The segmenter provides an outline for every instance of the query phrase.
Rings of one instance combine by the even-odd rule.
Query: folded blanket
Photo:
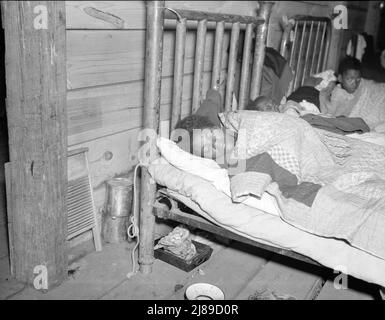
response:
[[[348,118],[346,117],[328,118],[319,115],[311,114],[307,114],[300,117],[303,119],[314,127],[325,130],[345,135],[353,133],[363,133],[368,132],[371,130],[364,121],[360,118]]]
[[[321,187],[320,185],[309,182],[299,182],[296,176],[278,165],[268,153],[263,153],[247,160],[246,165],[246,172],[239,173],[231,178],[231,190],[233,202],[242,202],[245,197],[252,196],[260,198],[267,189],[270,183],[276,183],[285,198],[291,198],[310,207],[312,204],[318,191]]]

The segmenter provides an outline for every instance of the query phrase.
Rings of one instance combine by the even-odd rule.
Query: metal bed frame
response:
[[[255,99],[259,94],[269,20],[273,2],[260,2],[258,17],[227,14],[212,13],[188,10],[176,10],[164,7],[164,1],[146,1],[147,26],[146,36],[143,128],[159,132],[160,95],[162,68],[163,36],[165,25],[170,26],[170,21],[176,23],[173,93],[170,127],[173,128],[181,116],[182,93],[184,72],[184,54],[187,23],[196,29],[197,35],[195,55],[193,88],[192,97],[192,114],[198,109],[202,99],[203,66],[207,28],[215,25],[215,39],[211,87],[218,87],[221,83],[222,55],[226,51],[223,47],[224,32],[226,28],[231,28],[231,35],[226,79],[225,110],[230,111],[235,84],[235,77],[240,30],[245,30],[245,34],[238,100],[240,109],[243,109],[245,103],[250,99]],[[165,210],[161,210],[156,202],[156,185],[151,182],[151,178],[147,170],[142,169],[141,176],[139,227],[140,232],[139,253],[139,259],[140,271],[145,274],[151,272],[154,258],[154,228],[156,215],[166,218]],[[155,149],[155,139],[150,139],[149,144]],[[192,225],[195,221],[186,219],[184,223]],[[147,161],[152,161],[158,155],[152,154]],[[172,219],[177,220],[177,216],[167,216]],[[255,48],[251,47],[255,36]],[[250,61],[254,62],[250,71]],[[214,227],[206,227],[215,232]]]
[[[216,88],[221,82],[221,58],[224,51],[222,47],[225,28],[231,28],[231,35],[226,84],[225,109],[231,110],[231,100],[235,85],[234,81],[240,30],[245,30],[245,35],[238,101],[238,108],[242,110],[249,99],[255,99],[260,91],[263,63],[270,15],[274,2],[259,2],[258,17],[213,13],[165,8],[164,1],[146,1],[147,27],[146,36],[143,127],[159,133],[160,96],[161,84],[164,28],[168,28],[170,21],[174,23],[176,34],[172,109],[170,125],[172,129],[181,116],[182,93],[185,39],[187,26],[197,30],[192,101],[192,113],[199,107],[202,97],[203,62],[205,49],[205,36],[208,28],[215,28],[214,58],[212,73],[211,87]],[[139,208],[139,233],[140,237],[138,262],[140,271],[144,274],[151,273],[154,260],[154,237],[155,217],[177,222],[234,240],[319,267],[327,268],[310,258],[292,251],[264,244],[248,239],[214,224],[200,216],[181,211],[178,206],[178,202],[169,195],[165,189],[159,190],[146,169],[142,167]],[[288,93],[302,84],[306,76],[325,70],[330,46],[331,30],[331,18],[296,16],[293,23],[289,23],[284,26],[280,52],[285,58],[289,59],[290,65],[296,73]],[[309,28],[306,54],[302,54],[306,37],[306,33]],[[160,201],[158,197],[167,197],[171,207]],[[156,139],[150,139],[149,144],[156,150]],[[309,56],[311,45],[313,43],[313,52],[309,69]],[[385,289],[380,287],[381,298],[385,298]],[[150,161],[154,160],[158,154],[150,154]],[[296,48],[299,42],[299,53],[295,59]],[[251,47],[255,36],[255,48]],[[311,41],[316,27],[314,42]],[[304,71],[299,75],[301,64]],[[322,287],[324,282],[317,284]],[[318,48],[318,54],[313,53]],[[250,61],[253,65],[250,71]]]
[[[294,77],[288,89],[288,95],[299,87],[303,85],[305,78],[325,70],[327,63],[329,53],[331,37],[331,19],[326,17],[318,17],[298,15],[283,23],[283,34],[280,49],[280,54],[288,60],[290,66],[294,72]]]
[[[225,109],[230,110],[234,84],[239,35],[241,29],[245,30],[245,36],[239,94],[239,109],[243,109],[246,102],[257,97],[260,90],[263,62],[270,15],[274,2],[259,2],[258,17],[211,13],[187,10],[175,10],[164,7],[164,1],[146,1],[147,23],[146,42],[143,128],[159,132],[160,95],[162,68],[163,36],[164,28],[169,25],[170,20],[176,23],[176,35],[174,69],[173,96],[170,126],[172,129],[181,116],[182,90],[185,40],[187,25],[197,30],[197,34],[192,101],[192,113],[198,108],[202,99],[203,60],[205,49],[205,39],[207,28],[215,27],[214,59],[213,64],[211,86],[216,87],[220,83],[221,57],[224,51],[222,47],[225,28],[231,28],[231,35],[226,84]],[[256,242],[241,236],[216,225],[200,216],[181,211],[178,206],[178,202],[169,195],[165,189],[158,191],[156,185],[146,169],[142,167],[139,212],[139,267],[141,272],[145,274],[151,273],[154,259],[154,237],[155,217],[177,222],[278,254],[324,268],[326,268],[310,258],[292,251]],[[330,18],[295,16],[294,24],[290,23],[284,27],[280,51],[283,56],[288,58],[296,73],[292,83],[291,90],[303,84],[305,76],[319,72],[325,69],[330,45]],[[313,52],[319,47],[318,56],[313,53],[309,69],[309,54],[312,41],[307,41],[306,53],[302,56],[308,25],[309,29],[308,38],[312,40],[316,28]],[[169,207],[158,198],[165,197],[169,200]],[[156,139],[150,139],[149,143],[156,149]],[[299,42],[299,53],[296,60],[294,56]],[[154,160],[158,154],[150,154],[150,161]],[[305,69],[300,76],[298,72],[301,66]],[[290,38],[290,33],[294,27],[294,37]],[[252,49],[253,37],[255,37],[255,47]],[[380,288],[382,295],[385,288]],[[250,61],[252,61],[252,67],[250,71]],[[320,35],[322,40],[317,41]],[[302,27],[302,32],[297,31]]]
[[[197,23],[191,25],[197,29],[197,34],[192,101],[192,113],[198,108],[202,99],[202,78],[206,31],[208,25],[215,26],[214,60],[213,64],[211,86],[216,87],[220,82],[221,57],[224,51],[222,46],[225,27],[231,27],[231,35],[226,84],[225,109],[230,111],[232,95],[234,91],[234,79],[239,37],[241,26],[245,29],[245,36],[241,71],[239,95],[239,109],[243,109],[246,102],[257,97],[260,91],[262,71],[269,19],[273,3],[269,2],[261,2],[257,17],[211,13],[187,10],[176,10],[164,7],[164,1],[146,1],[147,11],[146,53],[144,101],[144,128],[159,131],[159,114],[162,65],[163,34],[166,20],[169,26],[169,20],[176,21],[176,36],[172,110],[170,126],[172,129],[181,116],[181,112],[184,54],[187,21]],[[148,273],[152,272],[155,217],[175,221],[216,234],[315,265],[320,265],[313,260],[295,252],[255,242],[217,226],[200,217],[184,213],[178,209],[175,200],[169,199],[173,205],[171,209],[156,200],[156,185],[152,182],[147,170],[142,170],[139,227],[140,232],[139,255],[139,263],[141,272]],[[329,35],[324,42],[327,26],[331,23],[327,18],[320,18],[297,16],[294,25],[290,23],[284,27],[281,49],[281,54],[287,58],[287,51],[291,46],[290,57],[290,64],[298,70],[304,59],[294,60],[295,47],[300,40],[300,53],[302,52],[305,37],[304,32],[308,23],[310,23],[310,37],[315,24],[317,24],[316,38],[319,38],[319,29],[323,28],[321,46],[326,48],[325,52],[329,52]],[[327,54],[318,55],[317,59],[313,56],[310,70],[314,70],[313,63],[317,72],[326,65]],[[299,77],[295,76],[293,85],[299,85]],[[253,61],[250,79],[250,60],[253,52]],[[294,39],[290,40],[290,33],[294,26]],[[305,59],[309,57],[310,46],[308,44]],[[255,48],[251,48],[253,36],[255,36]],[[302,35],[297,29],[302,25]]]

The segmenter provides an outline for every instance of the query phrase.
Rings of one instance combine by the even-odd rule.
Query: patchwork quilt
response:
[[[231,178],[233,200],[251,193],[257,197],[263,192],[267,192],[275,197],[279,206],[281,218],[290,224],[303,230],[320,236],[344,240],[355,247],[385,259],[385,148],[379,145],[313,128],[304,120],[283,114],[241,111],[221,114],[220,118],[225,127],[236,131],[245,130],[246,141],[236,143],[246,143],[247,170]],[[237,154],[238,144],[233,153]],[[258,182],[253,185],[253,180]]]

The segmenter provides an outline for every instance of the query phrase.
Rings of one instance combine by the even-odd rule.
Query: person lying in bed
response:
[[[385,132],[385,83],[378,83],[374,81],[361,78],[361,63],[356,58],[348,57],[341,61],[338,71],[338,77],[339,83],[333,91],[329,101],[325,100],[324,108],[320,111],[336,116],[357,117],[362,118],[372,131]]]
[[[332,70],[328,70],[321,73],[306,78],[303,85],[295,90],[287,99],[283,99],[280,105],[275,104],[272,98],[267,96],[261,96],[253,101],[249,101],[248,105],[246,106],[246,110],[268,111],[272,111],[290,114],[296,116],[303,115],[309,113],[316,114],[320,113],[321,104],[323,101],[323,97],[329,97],[335,86],[335,82],[337,79]]]
[[[283,105],[279,106],[275,105],[273,101],[269,97],[261,96],[252,101],[249,102],[245,109],[247,110],[269,112],[282,112],[292,116],[299,117],[308,122],[313,127],[336,133],[344,135],[355,133],[362,134],[370,131],[370,129],[361,118],[339,117],[325,117],[316,112],[315,114],[311,112],[312,105],[309,105],[306,111],[303,115],[300,115],[299,111],[304,110],[304,106],[295,101],[289,100]]]
[[[297,102],[292,100],[288,100],[288,101],[279,105],[275,104],[273,100],[269,97],[265,96],[259,96],[254,100],[250,100],[248,104],[245,108],[245,110],[267,112],[279,112],[294,116],[299,117],[304,114],[311,112],[319,114],[319,109],[312,104],[305,102],[301,104]]]
[[[245,110],[255,111],[270,112],[280,112],[279,109],[279,105],[275,104],[272,98],[265,96],[261,95],[254,100],[250,100],[248,104],[245,108]]]
[[[227,169],[231,180],[231,189],[233,201],[241,201],[244,196],[253,195],[260,198],[268,185],[272,182],[276,182],[282,194],[286,198],[291,198],[311,207],[317,193],[322,186],[311,182],[300,182],[297,176],[277,164],[270,155],[269,153],[265,152],[245,160],[244,171],[231,175],[231,164],[228,163],[226,155],[230,154],[235,145],[236,138],[232,132],[228,130],[223,130],[219,125],[215,124],[206,116],[194,114],[184,118],[177,123],[175,129],[183,129],[187,131],[190,138],[190,152],[197,156],[209,158],[213,159],[223,168]],[[223,136],[219,139],[217,138],[222,131]],[[198,135],[194,130],[200,130]],[[183,141],[178,141],[179,146]]]
[[[287,101],[296,102],[299,107],[297,111],[300,115],[309,114],[320,114],[321,110],[323,107],[324,101],[326,98],[330,98],[331,93],[335,87],[337,78],[336,77],[333,70],[328,70],[306,78],[302,86],[298,88],[287,97]],[[280,110],[282,112],[286,111],[287,106],[283,106]],[[288,109],[295,108],[295,105],[289,105]]]

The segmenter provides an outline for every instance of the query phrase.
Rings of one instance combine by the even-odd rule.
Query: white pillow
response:
[[[226,169],[223,169],[213,160],[196,156],[185,151],[178,147],[176,143],[168,139],[161,137],[157,139],[157,145],[162,156],[173,166],[183,171],[197,176],[211,183],[220,191],[231,197],[230,184],[230,180]],[[260,199],[250,196],[244,201],[242,203],[271,214],[279,216],[279,208],[276,199],[271,195],[265,192]]]
[[[214,160],[196,156],[183,150],[174,142],[168,139],[161,137],[157,138],[157,145],[162,156],[171,164],[181,170],[200,177],[210,182],[220,191],[231,197],[230,182],[228,174],[226,169],[222,169]]]
[[[247,197],[245,201],[241,202],[244,204],[257,209],[261,210],[265,212],[273,215],[280,216],[280,210],[277,202],[274,196],[266,192],[265,191],[262,195],[261,199],[251,196]]]

